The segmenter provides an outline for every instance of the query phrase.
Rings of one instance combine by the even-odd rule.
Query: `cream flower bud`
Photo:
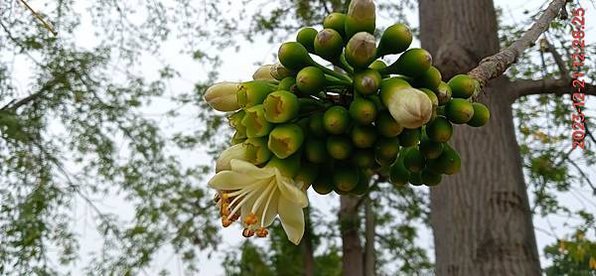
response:
[[[248,161],[249,157],[248,152],[248,147],[245,143],[242,143],[231,146],[233,147],[228,148],[221,153],[216,162],[216,167],[215,169],[216,173],[221,171],[230,170],[231,168],[230,162],[234,159]]]
[[[237,101],[237,93],[240,88],[240,84],[235,82],[221,82],[216,84],[215,84],[208,88],[204,95],[204,100],[213,108],[217,110],[226,112],[238,110],[240,107]]]
[[[400,125],[407,128],[414,129],[421,127],[431,119],[433,109],[431,100],[429,98],[424,92],[414,88],[402,88],[400,89],[392,89],[389,91],[385,91],[382,96],[382,100],[387,107],[391,115],[396,121]]]
[[[263,65],[257,69],[253,75],[253,77],[252,75],[253,80],[274,80],[276,79],[272,76],[273,64],[265,64],[267,65]]]

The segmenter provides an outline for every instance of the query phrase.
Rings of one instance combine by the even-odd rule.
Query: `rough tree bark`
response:
[[[364,199],[365,209],[365,238],[364,261],[364,275],[368,276],[372,276],[376,275],[376,252],[375,247],[376,227],[375,214],[373,208],[373,204],[372,200],[369,195]]]
[[[305,214],[305,232],[303,237],[300,243],[301,248],[303,257],[304,273],[305,276],[314,276],[314,270],[315,265],[313,244],[312,237],[312,228],[310,212],[310,208],[307,208]]]
[[[340,230],[342,241],[342,270],[344,276],[358,276],[363,275],[363,251],[359,231],[360,219],[358,215],[359,197],[345,195],[347,196],[340,196],[340,205],[339,216]]]
[[[458,73],[468,72],[480,63],[482,67],[493,67],[470,75],[478,76],[486,87],[478,100],[488,105],[492,113],[488,126],[478,129],[458,125],[452,142],[462,157],[462,170],[459,174],[445,178],[442,184],[431,189],[431,223],[435,235],[436,275],[540,275],[540,266],[526,188],[524,181],[518,145],[515,136],[511,104],[520,93],[512,90],[509,80],[499,76],[527,45],[505,51],[503,55],[481,62],[483,58],[497,53],[499,48],[495,10],[492,0],[419,0],[422,46],[433,54],[435,64],[444,74],[445,80]],[[552,1],[562,5],[563,0]],[[496,77],[490,84],[484,82]]]

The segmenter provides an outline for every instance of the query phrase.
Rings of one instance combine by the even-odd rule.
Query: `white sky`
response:
[[[255,64],[273,63],[278,45],[271,45],[263,37],[252,44],[243,44],[238,53],[231,49],[226,50],[222,53],[226,58],[220,70],[219,80],[235,81],[248,80],[258,66]],[[194,83],[202,79],[205,71],[187,56],[180,55],[176,41],[171,41],[162,48],[163,59],[173,62],[175,68],[181,70],[182,76],[173,83],[172,87],[180,91],[191,91]],[[82,201],[75,205],[74,216],[78,218],[74,225],[79,231],[81,238],[81,253],[86,254],[101,248],[101,238],[95,231],[89,216],[91,212]],[[526,1],[512,0],[495,0],[496,5],[504,9],[504,20],[508,21],[514,18],[519,21],[527,15],[522,14],[524,10],[535,11],[545,0],[530,0]],[[178,258],[168,250],[164,250],[152,264],[152,268],[145,271],[147,275],[155,275],[155,271],[166,268],[174,275],[186,275]],[[200,275],[224,275],[221,265],[221,254],[215,253],[209,259],[207,252],[201,256],[200,265],[201,271]],[[133,213],[131,206],[123,199],[118,197],[103,201],[104,210],[120,213],[125,217],[131,217]],[[596,22],[591,18],[596,18],[592,13],[596,13],[596,8],[586,0],[581,0],[582,5],[587,7],[587,32],[586,41],[588,45],[596,42]],[[227,249],[238,245],[243,239],[240,234],[241,229],[236,226],[232,226],[221,231],[223,239],[221,247]],[[539,229],[553,229],[560,237],[570,231],[561,226],[565,220],[561,218],[555,218],[548,221],[541,218],[534,218],[534,224]],[[332,216],[336,215],[329,211],[337,205],[337,198],[322,197],[311,192],[310,196],[311,204]],[[596,206],[587,201],[595,199],[589,194],[580,195],[571,195],[560,198],[571,206],[582,207],[596,212]],[[190,163],[204,163],[210,161],[205,153],[181,153],[182,157]],[[536,231],[540,254],[544,246],[553,242],[554,238],[540,231]],[[96,38],[83,27],[77,35],[81,37],[82,44],[93,45]],[[84,255],[75,266],[63,269],[72,272],[76,275],[85,264],[87,259]],[[432,244],[432,237],[430,232],[426,231],[420,235],[420,242],[430,248]],[[171,126],[170,122],[160,120],[167,129],[185,129],[184,125]],[[145,65],[147,74],[155,76],[155,67]],[[45,0],[30,0],[30,5],[40,7]],[[413,13],[409,21],[414,25],[418,24],[417,15]],[[293,40],[296,34],[288,34],[286,40]],[[90,24],[89,18],[83,18],[84,26]],[[387,26],[393,22],[380,22],[379,26]],[[22,80],[22,88],[26,88],[26,80]],[[159,62],[155,60],[152,62],[155,66],[159,66]],[[185,120],[189,124],[193,124],[192,120]],[[85,5],[82,1],[76,4]],[[27,68],[19,68],[25,72]],[[177,93],[173,89],[172,94]]]

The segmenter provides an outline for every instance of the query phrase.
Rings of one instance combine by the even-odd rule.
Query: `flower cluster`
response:
[[[378,43],[373,35],[375,28],[375,6],[371,0],[353,0],[347,14],[333,13],[326,17],[321,31],[309,27],[301,29],[297,34],[296,41],[283,43],[278,50],[279,63],[260,67],[254,74],[252,81],[237,83],[224,82],[213,85],[206,91],[204,98],[209,105],[218,111],[229,112],[228,118],[230,125],[235,131],[231,147],[221,153],[216,164],[216,174],[208,184],[217,191],[216,200],[224,227],[239,219],[244,228],[243,236],[267,237],[267,228],[278,215],[289,240],[298,245],[304,231],[303,209],[308,205],[306,190],[311,186],[316,193],[364,194],[372,177],[377,174],[399,187],[407,184],[432,186],[440,183],[442,176],[456,173],[461,167],[460,155],[447,143],[453,132],[452,124],[467,124],[476,128],[486,124],[490,117],[487,106],[471,101],[480,90],[478,82],[467,75],[457,75],[445,83],[439,70],[432,66],[432,57],[426,50],[419,48],[408,49],[412,41],[412,33],[405,24],[394,24],[384,31]],[[388,66],[381,58],[400,54],[397,60]],[[330,64],[325,66],[315,61],[311,55],[317,55]]]

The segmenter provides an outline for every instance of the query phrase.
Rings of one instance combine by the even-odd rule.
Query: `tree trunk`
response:
[[[365,203],[365,242],[364,265],[364,275],[369,276],[373,276],[377,274],[375,268],[376,264],[375,243],[375,230],[376,226],[375,219],[375,214],[373,208],[373,204],[371,198],[367,196]]]
[[[431,224],[435,235],[436,275],[540,275],[540,266],[528,198],[524,182],[518,145],[515,136],[511,104],[514,99],[511,93],[501,89],[508,81],[499,77],[488,84],[480,101],[488,105],[492,113],[490,122],[482,128],[474,128],[467,126],[457,126],[451,142],[462,156],[462,169],[457,175],[444,177],[441,184],[431,189]],[[444,73],[443,79],[447,80],[456,73],[465,73],[477,65],[482,58],[498,51],[497,23],[492,0],[419,0],[422,46],[431,52],[436,66]]]
[[[340,198],[340,207],[339,214],[340,230],[342,241],[342,265],[343,275],[348,276],[358,276],[363,275],[363,252],[360,238],[358,228],[360,221],[357,208],[359,197],[342,195]]]
[[[310,208],[305,208],[305,232],[303,237],[300,243],[302,250],[304,270],[304,276],[314,276],[315,263],[314,256],[314,251],[312,237],[312,228],[310,212]]]

